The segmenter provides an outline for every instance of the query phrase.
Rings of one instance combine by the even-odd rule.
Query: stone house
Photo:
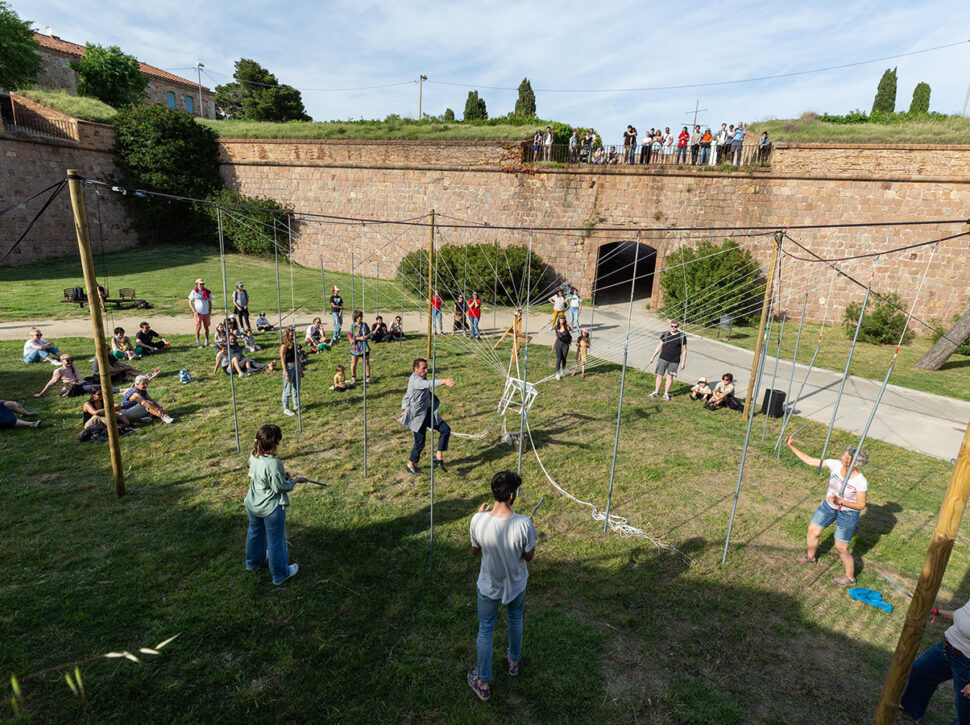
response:
[[[147,102],[165,104],[171,108],[186,111],[192,114],[211,119],[215,119],[214,92],[207,87],[139,61],[141,72],[150,80],[146,90]],[[76,73],[67,64],[84,56],[86,47],[62,39],[50,33],[48,27],[46,33],[35,33],[34,37],[38,42],[42,65],[36,80],[38,87],[48,90],[65,90],[72,95],[76,95],[78,79]]]

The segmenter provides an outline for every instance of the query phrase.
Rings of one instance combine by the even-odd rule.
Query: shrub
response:
[[[523,294],[526,277],[527,248],[519,245],[500,247],[495,244],[481,244],[459,245],[445,244],[435,250],[437,272],[436,286],[444,299],[454,299],[459,293],[467,295],[476,290],[485,302],[503,305],[516,305],[519,300],[513,299],[512,294]],[[407,254],[399,265],[397,273],[399,278],[403,276],[412,292],[426,296],[428,287],[428,263],[427,250],[421,249]],[[531,281],[533,290],[542,290],[548,287],[544,282],[545,262],[533,251],[531,257]]]
[[[914,89],[913,95],[909,111],[909,115],[923,114],[928,113],[929,109],[931,89],[928,83],[923,82],[919,82]]]
[[[450,108],[446,108],[443,116],[443,120],[447,122],[455,122],[455,115],[454,111]]]
[[[37,52],[39,45],[34,36],[30,21],[23,20],[4,2],[0,1],[0,88],[15,89],[25,86],[34,81],[41,67],[41,60]]]
[[[938,321],[933,325],[932,340],[934,344],[948,332],[949,328],[944,327],[941,322]],[[965,356],[970,356],[970,338],[966,338],[956,349],[953,353]],[[960,314],[953,314],[951,326],[960,318]]]
[[[99,45],[88,43],[83,57],[67,64],[78,74],[77,95],[93,97],[112,107],[118,108],[140,103],[144,99],[149,79],[141,72],[139,63],[135,57],[122,52],[118,46],[103,47]]]
[[[274,218],[278,229],[282,230],[279,239],[282,251],[286,249],[286,220],[288,209],[274,200],[261,197],[250,197],[228,188],[223,188],[207,197],[209,201],[229,205],[241,205],[258,208],[237,209],[230,207],[223,211],[223,233],[226,247],[232,247],[241,253],[255,255],[273,254],[273,230]],[[213,220],[217,222],[217,211],[215,207],[207,206],[206,211]]]
[[[473,91],[469,91],[464,110],[464,121],[485,120],[488,116],[484,99],[480,98],[477,90]]]
[[[683,319],[685,323],[707,326],[716,323],[722,314],[732,315],[738,324],[760,315],[759,299],[764,295],[765,283],[758,265],[747,250],[740,248],[736,242],[726,239],[720,246],[712,241],[703,241],[693,248],[685,247],[667,256],[661,278],[664,301],[662,312],[669,317]]]
[[[858,340],[876,344],[896,344],[907,325],[907,314],[903,311],[904,303],[899,294],[893,292],[876,301],[871,295],[859,332]],[[861,310],[861,302],[853,302],[846,306],[843,315],[843,326],[847,336],[851,338],[855,332]],[[902,342],[907,342],[913,334],[908,331]]]

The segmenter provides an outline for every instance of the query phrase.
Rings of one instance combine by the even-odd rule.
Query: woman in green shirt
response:
[[[289,563],[285,531],[285,509],[289,504],[287,492],[292,490],[296,483],[307,482],[308,478],[300,477],[292,478],[285,470],[281,459],[277,457],[277,449],[282,437],[281,429],[277,425],[267,424],[260,427],[255,435],[253,451],[249,459],[249,490],[244,502],[249,518],[249,525],[246,542],[246,565],[248,570],[256,570],[268,564],[274,584],[279,585],[297,573],[298,565]]]

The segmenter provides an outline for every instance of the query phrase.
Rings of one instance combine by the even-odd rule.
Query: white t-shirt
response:
[[[314,334],[318,335],[322,338],[324,334],[323,326],[321,325],[318,329],[312,322],[308,327],[305,334],[305,340],[314,340]]]
[[[970,653],[970,602],[968,602],[962,607],[954,611],[954,624],[947,629],[944,634],[947,641],[954,647],[964,653]]]
[[[500,599],[503,604],[508,604],[521,594],[526,587],[528,576],[527,564],[522,558],[523,553],[534,550],[537,537],[531,517],[515,513],[510,518],[497,518],[486,512],[478,512],[472,518],[470,525],[471,545],[482,550],[482,560],[477,586],[480,593],[489,599]]]
[[[25,342],[23,351],[23,355],[26,356],[37,350],[34,346],[42,346],[48,344],[47,340],[43,338],[39,340],[30,339]]]
[[[823,462],[823,467],[828,468],[830,472],[828,494],[833,494],[840,497],[843,482],[841,476],[842,462],[837,459],[825,459]],[[856,503],[857,499],[856,496],[857,492],[867,491],[868,487],[867,479],[860,473],[854,476],[850,476],[843,495],[841,497],[852,503]],[[834,505],[826,499],[826,503],[833,509],[837,509],[838,505]]]
[[[206,299],[202,294],[193,289],[188,298],[191,302],[195,311],[200,314],[210,314],[211,310],[211,303],[210,299]]]
[[[566,298],[558,295],[553,297],[553,301],[554,311],[565,311],[567,302]]]
[[[572,308],[580,308],[581,298],[578,294],[570,294],[568,298],[569,302],[569,306]]]

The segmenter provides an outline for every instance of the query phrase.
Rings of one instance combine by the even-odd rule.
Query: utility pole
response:
[[[756,376],[763,344],[762,337],[764,333],[766,324],[768,307],[777,260],[783,236],[783,232],[776,232],[774,239],[775,247],[771,259],[766,283],[762,309],[756,341],[752,366],[750,373],[744,408],[744,418],[750,417],[757,401],[752,401]]]
[[[111,369],[108,362],[109,355],[104,335],[101,299],[95,274],[82,188],[83,178],[74,170],[68,169],[67,176],[83,274],[88,298],[88,302],[94,335],[95,351],[98,365],[112,468],[118,498],[125,496],[126,492],[120,445],[111,379]]]
[[[423,120],[422,105],[423,81],[428,79],[427,75],[421,74],[419,76],[419,110],[418,119],[419,121]]]
[[[200,118],[204,118],[205,116],[203,101],[201,81],[201,69],[206,66],[198,60],[196,64],[198,82],[199,98],[199,114]]]
[[[968,102],[970,102],[970,85],[968,85],[967,92],[965,96],[965,101],[963,107],[962,116],[966,118],[967,114]]]
[[[699,109],[699,98],[695,102],[695,108],[692,112],[690,110],[685,113],[689,115],[693,113],[692,127],[697,125],[697,117],[699,112],[705,112],[709,109]]]

